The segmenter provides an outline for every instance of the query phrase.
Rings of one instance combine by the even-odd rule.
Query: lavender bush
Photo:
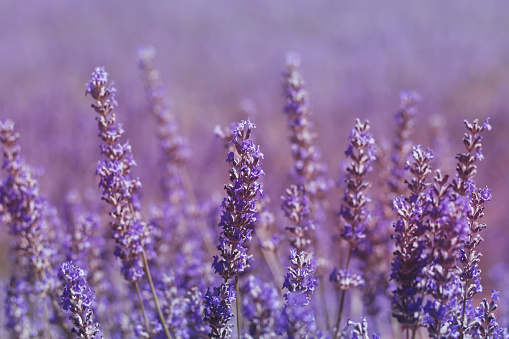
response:
[[[63,206],[53,207],[40,187],[42,172],[32,167],[22,154],[14,118],[0,121],[0,141],[3,147],[3,173],[0,188],[0,217],[9,235],[11,277],[5,285],[5,328],[15,338],[291,338],[509,338],[504,302],[508,290],[492,291],[489,299],[483,296],[482,263],[484,216],[490,213],[491,190],[475,182],[479,163],[491,149],[483,146],[483,139],[492,128],[489,118],[464,122],[466,130],[455,159],[440,159],[432,149],[412,141],[419,94],[410,90],[400,93],[400,109],[395,115],[393,140],[376,135],[369,120],[351,119],[351,134],[342,136],[347,145],[344,153],[334,144],[322,153],[317,144],[321,134],[314,124],[309,94],[305,89],[298,55],[289,53],[281,81],[284,88],[279,111],[287,120],[288,132],[277,134],[293,164],[279,172],[265,170],[265,132],[253,109],[249,118],[242,116],[228,128],[216,128],[227,151],[209,135],[186,135],[180,126],[181,113],[171,107],[161,75],[155,66],[155,49],[139,49],[139,64],[148,103],[144,120],[153,119],[161,166],[150,169],[150,174],[160,180],[160,192],[143,191],[142,178],[135,177],[135,153],[156,152],[151,149],[136,149],[123,137],[137,133],[123,128],[122,101],[117,102],[117,89],[104,67],[96,67],[85,87],[99,130],[100,149],[95,158],[98,191],[70,191]],[[195,177],[192,171],[193,153],[188,141],[191,137],[215,145],[222,156],[211,155]],[[225,190],[222,199],[201,189],[203,180],[219,167],[223,174],[216,186]],[[324,164],[330,154],[345,154],[336,174]],[[289,185],[272,198],[263,185],[279,180]],[[456,161],[456,171],[447,173],[447,161]]]

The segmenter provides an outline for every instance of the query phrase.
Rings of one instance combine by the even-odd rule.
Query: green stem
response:
[[[133,282],[137,294],[140,307],[143,317],[145,325],[146,330],[149,335],[150,335],[150,331],[149,322],[147,317],[146,312],[143,301],[140,291],[138,282],[136,281]]]
[[[172,337],[171,333],[170,333],[163,315],[161,309],[153,281],[151,275],[148,263],[145,252],[144,250],[141,252],[144,266],[145,272],[147,276],[152,294],[158,316],[166,336],[169,339],[173,338]]]

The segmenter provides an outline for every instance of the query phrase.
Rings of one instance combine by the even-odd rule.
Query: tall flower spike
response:
[[[425,245],[423,237],[426,231],[423,222],[425,215],[424,207],[426,199],[426,190],[430,185],[425,181],[431,172],[429,163],[432,159],[433,155],[430,149],[424,151],[419,145],[414,147],[412,154],[414,160],[412,164],[408,163],[406,167],[413,175],[410,181],[406,182],[411,194],[410,198],[398,197],[393,202],[394,209],[397,213],[399,218],[395,225],[395,233],[394,237],[396,244],[392,266],[391,279],[395,281],[397,289],[393,291],[392,307],[394,315],[405,331],[415,331],[420,325],[419,313],[422,308],[424,289],[423,269],[428,261],[423,255]]]
[[[112,83],[107,87],[108,74],[103,67],[97,67],[92,74],[91,80],[87,84],[86,94],[90,94],[95,101],[92,107],[100,115],[96,118],[100,131],[99,136],[103,142],[101,146],[101,152],[106,160],[99,161],[96,173],[100,178],[99,186],[104,190],[102,199],[112,206],[114,210],[109,214],[114,220],[111,224],[116,246],[114,255],[122,261],[121,273],[126,280],[133,283],[136,288],[141,309],[144,314],[145,329],[149,330],[148,320],[145,314],[142,297],[139,291],[138,282],[146,272],[156,310],[161,324],[163,326],[166,337],[171,338],[170,334],[160,307],[144,249],[145,240],[149,234],[149,230],[146,224],[139,220],[138,214],[135,210],[133,201],[135,192],[141,187],[141,182],[137,179],[131,179],[130,174],[131,167],[136,164],[132,155],[131,147],[127,141],[123,144],[119,141],[124,132],[122,125],[116,122],[116,116],[113,110],[117,105],[114,96],[116,90]]]
[[[371,164],[375,159],[374,140],[369,131],[370,127],[368,121],[363,123],[357,118],[355,126],[350,134],[349,141],[345,154],[349,159],[345,177],[346,187],[340,211],[340,215],[343,225],[340,236],[348,242],[348,253],[344,270],[334,270],[330,277],[330,281],[334,283],[341,291],[341,297],[337,316],[335,338],[340,334],[340,326],[346,290],[362,285],[364,282],[361,275],[356,273],[350,272],[350,263],[355,249],[359,242],[366,237],[366,223],[371,216],[366,204],[370,201],[366,193],[371,184],[366,178],[367,173],[371,170]]]
[[[396,138],[394,142],[391,160],[392,160],[392,170],[391,177],[388,183],[391,191],[397,195],[405,194],[404,177],[404,169],[408,154],[411,152],[412,146],[410,138],[413,131],[414,117],[417,111],[417,104],[421,101],[421,97],[419,93],[414,91],[402,91],[400,94],[400,109],[395,116],[395,120],[397,128],[396,133]]]
[[[92,303],[95,299],[94,292],[87,282],[86,277],[86,273],[71,261],[62,264],[58,275],[64,284],[62,299],[62,308],[66,311],[71,311],[69,319],[73,321],[74,326],[71,332],[76,334],[79,338],[89,339],[100,338],[104,338],[99,329],[99,323],[94,323],[92,318],[93,312],[91,307]]]
[[[49,326],[49,322],[46,297],[50,298],[56,317],[61,328],[65,331],[66,327],[54,293],[57,283],[52,265],[56,260],[57,253],[55,246],[54,231],[57,225],[52,225],[54,229],[50,229],[49,220],[51,216],[49,204],[40,195],[38,182],[35,171],[25,163],[20,154],[20,147],[17,143],[20,134],[14,131],[14,124],[12,120],[7,119],[0,121],[0,141],[3,145],[3,169],[7,172],[7,176],[0,184],[0,216],[4,224],[10,228],[10,233],[13,237],[14,278],[20,285],[24,280],[31,288],[24,288],[23,292],[27,295],[31,294],[36,295],[39,303],[45,310],[46,335],[50,335],[51,330]]]
[[[331,186],[329,179],[327,179],[327,168],[325,164],[320,161],[321,153],[318,147],[314,145],[314,140],[316,136],[311,118],[311,112],[309,106],[308,93],[304,88],[304,81],[302,76],[297,69],[300,67],[300,59],[298,55],[294,53],[288,53],[286,60],[286,70],[284,74],[285,80],[285,93],[286,101],[284,110],[288,118],[288,124],[291,131],[290,141],[292,154],[295,161],[294,169],[297,181],[297,183],[303,185],[306,191],[312,199],[316,198],[323,198]]]
[[[103,190],[103,199],[113,207],[114,211],[109,214],[115,219],[111,224],[116,243],[115,256],[122,261],[122,274],[127,281],[133,282],[139,280],[144,274],[140,257],[143,247],[144,240],[148,235],[148,229],[144,223],[138,221],[132,203],[133,194],[141,187],[141,182],[137,179],[130,179],[131,167],[136,164],[132,156],[131,147],[127,141],[123,144],[119,141],[124,132],[122,125],[116,122],[116,116],[113,110],[117,105],[114,99],[115,89],[111,83],[107,88],[108,74],[103,67],[96,68],[92,75],[92,79],[87,85],[87,91],[96,101],[92,106],[99,115],[97,119],[100,131],[99,135],[103,143],[100,150],[106,159],[98,162],[97,173],[100,177],[99,185]]]
[[[232,309],[232,305],[236,297],[235,287],[225,282],[221,284],[219,288],[214,288],[212,293],[209,288],[204,297],[204,315],[205,313],[204,321],[208,322],[211,328],[211,331],[209,335],[210,338],[230,338],[231,336],[233,324],[228,324],[233,317]]]
[[[454,328],[456,314],[458,310],[458,297],[461,292],[461,286],[457,264],[460,255],[461,243],[465,239],[468,227],[467,222],[468,199],[453,199],[453,193],[448,182],[448,176],[443,176],[440,170],[435,170],[434,184],[427,189],[424,209],[426,214],[421,227],[426,228],[425,243],[426,251],[423,255],[426,259],[426,266],[423,270],[426,276],[424,283],[426,291],[423,297],[422,322],[431,338],[447,338],[452,337],[458,332]]]
[[[267,339],[276,337],[275,331],[280,312],[281,305],[280,298],[276,289],[271,283],[263,283],[258,277],[250,276],[244,288],[243,297],[243,310],[244,318],[248,323],[248,334],[254,338]]]
[[[221,259],[215,255],[213,266],[216,272],[226,281],[237,276],[248,268],[251,257],[247,254],[247,249],[243,244],[251,239],[251,230],[246,227],[256,220],[256,196],[262,193],[261,184],[257,181],[264,173],[261,167],[263,156],[258,146],[254,144],[251,138],[251,131],[256,127],[248,120],[239,123],[233,131],[233,138],[231,142],[235,145],[237,155],[232,152],[228,152],[227,161],[234,166],[230,169],[230,182],[224,186],[228,196],[222,202],[223,209],[219,225],[222,229],[219,240],[220,244],[218,248],[221,252]]]
[[[290,241],[291,246],[299,252],[306,250],[311,244],[311,234],[315,229],[314,221],[310,219],[311,211],[311,203],[306,192],[305,191],[303,186],[292,185],[286,189],[286,195],[282,197],[283,202],[282,207],[283,211],[288,218],[293,222],[293,226],[287,226],[286,228],[292,235],[292,239]]]
[[[157,120],[159,145],[163,158],[161,162],[163,167],[163,177],[161,181],[167,200],[174,204],[182,203],[182,200],[186,200],[185,192],[182,192],[183,186],[181,173],[181,167],[189,158],[190,152],[187,146],[187,139],[181,135],[179,131],[180,127],[176,117],[172,111],[169,103],[166,97],[164,87],[158,71],[153,67],[153,59],[155,55],[155,48],[151,47],[145,47],[138,51],[140,67],[144,74],[146,95],[149,101],[151,111]]]
[[[462,308],[458,321],[460,328],[461,338],[474,331],[475,326],[475,320],[472,315],[467,313],[467,305],[477,293],[481,293],[482,289],[479,264],[481,255],[476,249],[483,240],[479,233],[487,226],[480,221],[484,215],[484,203],[491,201],[491,191],[487,188],[484,189],[476,188],[473,178],[477,171],[477,166],[475,162],[483,159],[482,148],[482,132],[491,130],[488,117],[482,125],[476,119],[471,123],[464,121],[467,131],[464,135],[463,142],[466,149],[466,153],[458,153],[456,157],[458,161],[456,171],[456,178],[453,179],[451,186],[456,195],[456,199],[461,199],[466,196],[470,201],[468,215],[468,224],[467,239],[463,241],[460,262],[461,273],[460,277],[463,284],[462,294],[459,298],[459,303]]]
[[[251,133],[255,126],[249,120],[238,123],[231,131],[232,138],[230,142],[235,146],[235,152],[229,152],[226,161],[234,166],[229,171],[230,182],[224,186],[228,196],[222,202],[222,213],[219,225],[222,229],[219,238],[219,247],[221,258],[214,256],[213,268],[224,280],[221,289],[228,287],[228,280],[235,278],[236,295],[240,293],[238,278],[249,266],[251,256],[247,254],[246,242],[251,240],[251,230],[248,226],[256,221],[256,197],[263,193],[261,185],[258,181],[264,174],[262,167],[263,154],[251,138]],[[237,299],[237,328],[239,336],[241,332],[240,325],[240,300]],[[215,338],[214,323],[209,322],[213,330],[210,335]],[[225,294],[217,291],[221,297]],[[226,306],[232,304],[224,301]],[[228,321],[232,317],[226,317]],[[213,318],[208,318],[213,322]],[[209,293],[209,297],[213,295]]]

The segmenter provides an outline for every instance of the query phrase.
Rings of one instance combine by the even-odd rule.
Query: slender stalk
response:
[[[140,292],[139,285],[137,281],[134,281],[134,284],[135,288],[138,298],[139,303],[142,313],[144,320],[145,326],[147,333],[150,333],[149,321],[148,320],[142,297]]]
[[[49,318],[47,305],[45,301],[46,300],[43,300],[44,316],[46,328],[46,335],[48,339],[52,339],[50,326],[49,323]]]
[[[278,265],[274,257],[276,257],[275,253],[262,248],[261,250],[262,254],[263,257],[272,274],[277,286],[281,286],[283,285],[283,281],[282,277],[284,276],[284,271],[283,273],[282,266],[278,268]],[[283,291],[282,289],[278,289],[278,291],[281,297],[283,295]],[[273,258],[269,258],[271,255]]]
[[[321,269],[320,271],[319,278],[319,290],[322,307],[322,311],[325,318],[326,326],[329,333],[332,333],[331,328],[331,326],[329,318],[328,309],[326,300],[325,285],[324,273]],[[317,242],[316,231],[313,235],[312,239],[317,259],[320,258],[319,247],[317,244],[318,240]]]
[[[145,252],[144,248],[142,246],[142,250],[141,254],[145,273],[147,277],[155,305],[158,316],[164,331],[167,338],[172,338],[161,310],[160,304],[158,299],[153,281],[151,275],[147,258]],[[134,221],[136,222],[137,219],[132,201],[129,202],[129,207]],[[142,305],[141,297],[140,295],[140,300]],[[138,292],[138,286],[137,289]],[[143,309],[143,305],[142,306]]]
[[[162,313],[158,298],[156,294],[155,288],[151,275],[149,267],[147,258],[144,249],[141,254],[142,254],[142,256],[145,272],[147,276],[152,294],[153,298],[156,308],[157,313],[163,327],[163,329],[167,338],[172,338],[171,333],[170,333]]]
[[[216,253],[216,248],[213,243],[211,239],[212,239],[210,232],[207,228],[206,224],[204,223],[202,218],[193,218],[198,222],[196,222],[201,238],[206,250],[211,257]],[[186,192],[187,192],[187,196],[189,201],[192,205],[196,206],[197,202],[188,172],[185,168],[181,168],[180,172],[182,179],[182,183]]]
[[[461,325],[463,326],[464,321],[465,317],[466,306],[467,288],[468,281],[466,281],[465,284],[464,292],[463,297],[462,313],[461,318]],[[464,333],[462,329],[460,332],[460,339],[463,339],[464,337]]]
[[[346,290],[342,290],[341,295],[340,303],[335,328],[336,326],[336,331],[334,337],[334,338],[338,338],[338,336],[340,332],[339,327],[341,322],[342,316],[342,312],[344,307],[344,303],[346,292]],[[348,270],[353,251],[353,247],[350,243],[349,249],[349,253],[347,259],[345,271],[348,272]]]
[[[56,316],[58,318],[58,322],[59,326],[64,332],[65,333],[67,338],[71,339],[72,337],[71,333],[69,332],[66,324],[60,311],[60,308],[57,301],[54,299],[53,295],[49,294],[46,296],[48,296],[50,300]],[[40,274],[41,278],[40,279],[41,281],[46,279],[46,274],[43,270]],[[47,307],[46,303],[44,303],[44,308],[46,314],[47,311]],[[48,319],[48,323],[49,325],[49,321]],[[51,335],[50,333],[50,337],[51,339]]]
[[[236,302],[237,322],[237,328],[238,338],[241,339],[241,309],[240,300],[241,298],[239,285],[238,276],[235,276],[235,285],[237,297],[236,298]]]
[[[74,338],[68,330],[66,324],[63,319],[61,315],[59,306],[56,300],[51,296],[50,295],[50,300],[53,308],[59,320],[59,325],[62,329],[66,335],[67,338],[69,339]]]

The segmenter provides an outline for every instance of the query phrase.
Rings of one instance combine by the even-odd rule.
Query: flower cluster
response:
[[[370,201],[366,193],[370,184],[366,179],[366,175],[371,169],[371,163],[375,159],[374,140],[369,131],[370,127],[367,121],[362,123],[357,118],[356,123],[349,137],[349,141],[345,155],[350,158],[345,179],[346,185],[345,193],[343,197],[343,202],[341,206],[340,215],[344,223],[342,233],[342,237],[353,247],[362,239],[365,237],[366,221],[369,220],[369,212],[366,204]]]
[[[396,132],[396,136],[391,157],[392,165],[391,177],[388,183],[389,189],[398,195],[403,194],[405,189],[404,180],[404,168],[407,156],[411,152],[412,146],[410,138],[413,130],[414,122],[414,117],[417,111],[417,105],[421,100],[420,94],[414,91],[402,91],[400,94],[400,111],[395,115],[395,120],[397,128]]]
[[[99,185],[103,190],[103,199],[115,209],[109,214],[116,220],[111,223],[113,234],[117,244],[114,255],[122,261],[122,274],[127,281],[138,281],[144,274],[143,267],[139,256],[143,250],[144,239],[148,236],[148,229],[145,224],[137,219],[133,204],[133,195],[141,186],[141,182],[137,179],[130,179],[130,168],[136,164],[132,155],[131,147],[127,141],[123,144],[119,141],[124,132],[122,125],[116,122],[116,116],[113,109],[118,105],[114,98],[116,91],[112,82],[108,87],[108,74],[104,68],[97,67],[92,74],[91,80],[87,85],[87,93],[96,101],[92,106],[99,115],[96,119],[100,130],[99,136],[103,142],[100,149],[106,159],[98,162],[97,173],[100,177]]]
[[[277,328],[281,305],[276,288],[269,283],[262,283],[261,279],[253,276],[250,276],[243,290],[243,315],[248,324],[248,328],[247,332],[254,338],[267,339],[276,337],[275,332]]]
[[[461,264],[460,268],[461,270],[460,278],[462,283],[462,292],[458,298],[458,302],[462,308],[457,321],[460,327],[460,332],[462,335],[475,332],[476,323],[474,318],[466,312],[468,305],[476,294],[482,292],[481,277],[481,270],[479,267],[481,253],[476,249],[483,240],[479,233],[487,226],[480,221],[484,215],[485,203],[491,201],[491,191],[487,188],[477,188],[473,178],[477,171],[477,166],[475,162],[483,159],[482,148],[482,137],[481,133],[486,130],[488,131],[492,128],[487,117],[483,125],[479,124],[477,119],[472,123],[464,121],[467,131],[464,136],[463,143],[466,149],[466,153],[460,153],[455,157],[458,161],[456,169],[456,176],[452,181],[451,186],[455,194],[455,198],[459,200],[467,198],[469,202],[468,206],[466,239],[462,239],[461,255],[459,260]]]
[[[61,312],[58,308],[56,293],[57,282],[54,273],[53,266],[58,259],[56,249],[58,242],[55,235],[60,231],[58,220],[53,220],[53,228],[50,228],[52,210],[46,200],[40,196],[39,184],[34,170],[26,164],[20,153],[20,147],[17,143],[20,134],[15,132],[13,120],[7,120],[0,121],[0,141],[3,145],[3,168],[8,176],[0,183],[0,216],[3,223],[9,227],[10,233],[13,237],[11,244],[11,252],[13,267],[13,275],[7,291],[8,323],[10,328],[21,337],[25,337],[34,331],[40,330],[50,336],[51,331],[49,321],[48,298],[53,306],[53,316],[61,328],[65,329]],[[32,326],[24,327],[29,306],[31,310],[36,305],[46,310],[45,319],[38,319],[33,321]],[[31,298],[37,298],[37,302],[30,305],[25,301]],[[18,298],[26,298],[24,303]]]
[[[286,60],[285,85],[286,103],[284,110],[288,117],[288,124],[292,133],[290,138],[292,155],[295,161],[294,170],[296,175],[297,183],[303,185],[307,193],[313,197],[322,198],[329,189],[331,185],[327,177],[327,168],[325,164],[320,161],[321,155],[319,148],[314,143],[316,135],[311,117],[311,112],[309,106],[308,93],[304,88],[304,80],[298,69],[300,65],[300,57],[294,53],[288,53]]]
[[[209,336],[211,338],[230,338],[233,325],[228,323],[233,318],[232,305],[236,298],[235,287],[225,282],[221,284],[219,288],[214,287],[212,292],[208,289],[204,297],[204,320],[210,325],[211,329]]]
[[[92,289],[88,284],[86,280],[86,273],[71,261],[62,264],[58,275],[64,284],[63,292],[61,297],[63,310],[72,312],[69,319],[73,321],[74,326],[71,331],[76,334],[79,338],[91,339],[103,337],[99,329],[99,323],[94,323],[92,318],[93,312],[91,307],[92,302],[96,300]]]
[[[352,326],[353,327],[351,339],[370,339],[368,331],[368,323],[366,318],[362,318],[361,322],[359,323],[354,322],[348,319],[347,326],[348,327]],[[380,339],[380,335],[378,333],[372,335],[371,339]]]
[[[138,193],[141,183],[130,174],[135,164],[129,142],[123,141],[124,131],[116,118],[115,89],[104,68],[96,68],[85,93],[92,97],[99,129],[102,157],[96,171],[104,205],[91,189],[81,192],[76,189],[48,196],[64,204],[61,217],[39,188],[38,172],[29,167],[21,156],[13,121],[0,121],[0,142],[3,146],[3,176],[0,181],[0,219],[10,232],[10,263],[13,274],[5,285],[5,326],[12,338],[98,338],[104,336],[114,338],[179,338],[348,339],[410,338],[463,339],[509,339],[506,319],[508,302],[495,291],[480,302],[481,285],[481,247],[485,208],[492,199],[492,190],[473,181],[482,152],[484,131],[491,129],[489,121],[466,123],[467,131],[463,140],[466,151],[457,155],[456,175],[451,175],[442,158],[420,145],[411,147],[413,120],[420,97],[414,92],[402,92],[395,125],[397,139],[376,144],[369,123],[357,119],[348,140],[340,186],[344,191],[333,192],[317,146],[308,100],[296,55],[289,55],[285,77],[285,108],[291,131],[292,166],[295,176],[293,184],[281,180],[276,171],[269,170],[270,191],[282,196],[282,205],[261,191],[263,155],[251,137],[255,125],[248,119],[216,131],[226,145],[229,172],[222,204],[202,172],[186,172],[190,164],[202,162],[212,169],[213,157],[189,159],[185,139],[177,123],[179,119],[166,100],[160,75],[152,65],[154,49],[140,50],[140,62],[151,113],[158,120],[154,138],[158,138],[163,165],[153,177],[163,176],[160,193],[148,190],[142,198]],[[270,165],[284,167],[283,158],[272,157],[280,145],[270,142]],[[340,197],[340,207],[331,206],[328,201]],[[141,198],[148,199],[150,206],[142,209]],[[113,241],[104,236],[112,229]],[[0,338],[9,336],[0,330]],[[66,186],[75,183],[61,180]]]
[[[423,270],[426,265],[426,258],[423,254],[426,246],[423,235],[427,232],[424,223],[425,215],[423,207],[426,200],[425,192],[429,185],[426,180],[431,172],[429,163],[433,156],[431,150],[425,150],[419,145],[414,148],[412,154],[414,160],[412,164],[409,163],[407,167],[413,175],[407,185],[411,193],[410,198],[398,197],[394,200],[394,208],[398,214],[398,220],[395,225],[395,234],[396,248],[392,265],[391,279],[395,281],[397,285],[392,302],[393,314],[402,325],[404,329],[415,331],[419,325],[419,313],[422,305],[425,286],[425,274]]]
[[[314,220],[310,219],[311,212],[310,208],[311,203],[306,192],[305,191],[303,186],[293,185],[286,189],[286,195],[282,197],[283,200],[282,209],[286,216],[288,218],[292,221],[294,225],[285,227],[291,233],[292,237],[290,241],[291,246],[297,250],[297,252],[301,252],[307,249],[311,244],[311,234],[309,234],[315,230]]]
[[[251,230],[246,227],[256,220],[256,197],[263,192],[258,179],[265,174],[261,168],[263,155],[251,139],[251,132],[256,126],[248,120],[239,123],[232,133],[233,137],[231,141],[235,146],[237,156],[232,152],[228,152],[227,161],[233,165],[230,171],[230,182],[224,186],[228,196],[224,199],[222,205],[223,209],[219,226],[223,228],[219,240],[220,244],[218,248],[221,253],[221,259],[215,255],[213,266],[216,272],[226,281],[237,276],[248,268],[250,257],[244,243],[251,240]]]

